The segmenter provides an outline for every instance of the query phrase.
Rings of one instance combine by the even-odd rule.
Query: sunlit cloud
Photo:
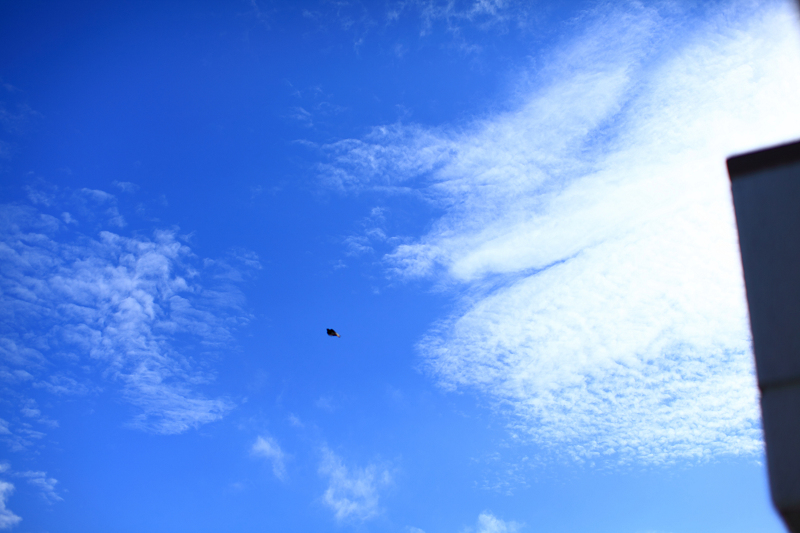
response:
[[[731,154],[800,137],[800,52],[795,11],[789,3],[768,1],[720,3],[702,21],[627,2],[588,14],[581,33],[558,45],[535,72],[522,76],[517,97],[505,111],[477,118],[469,126],[432,128],[399,124],[376,128],[368,137],[329,144],[330,163],[321,168],[328,185],[344,190],[369,189],[421,195],[445,210],[426,235],[396,247],[384,258],[389,269],[398,277],[428,277],[464,295],[453,314],[437,323],[419,344],[425,367],[443,388],[479,391],[507,416],[512,437],[537,444],[549,454],[581,461],[665,463],[679,458],[700,460],[723,454],[759,454],[762,448],[745,301],[725,160]]]
[[[235,284],[242,280],[242,272],[258,268],[257,258],[245,252],[235,252],[229,260],[199,261],[174,230],[155,230],[151,237],[129,237],[102,229],[93,236],[82,233],[77,227],[36,208],[19,205],[0,205],[0,320],[4,326],[0,341],[3,374],[12,379],[24,371],[36,388],[56,394],[87,394],[95,388],[85,378],[85,370],[92,367],[100,381],[113,383],[138,411],[130,422],[131,426],[159,433],[178,433],[221,418],[234,406],[230,399],[206,397],[200,390],[214,380],[203,360],[217,356],[232,345],[233,329],[247,322],[242,293]],[[102,191],[84,189],[72,195],[74,203],[92,202],[86,209],[99,209],[111,228],[125,225],[113,196]],[[81,365],[83,377],[69,370],[69,364]],[[56,360],[60,363],[58,372],[52,372]],[[35,412],[30,409],[23,414],[30,418]],[[51,198],[46,207],[57,201]]]
[[[322,497],[322,502],[333,511],[336,520],[340,522],[351,521],[365,521],[378,515],[381,510],[379,504],[379,490],[391,482],[391,476],[389,471],[374,464],[370,464],[363,468],[350,468],[344,464],[343,459],[326,447],[322,451],[322,459],[319,466],[319,474],[328,479],[328,486]]]

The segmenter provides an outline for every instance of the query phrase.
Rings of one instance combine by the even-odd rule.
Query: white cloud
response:
[[[360,234],[347,236],[343,241],[348,250],[348,255],[357,256],[374,252],[373,245],[386,243],[388,239],[386,234],[385,223],[387,208],[383,207],[375,207],[370,210],[370,215],[362,219],[359,226],[362,226]],[[397,239],[391,239],[390,244],[394,243]]]
[[[55,478],[48,478],[46,472],[38,471],[26,471],[18,474],[18,475],[27,479],[28,483],[37,488],[48,503],[52,503],[56,501],[61,501],[64,499],[56,492],[55,487],[58,482]]]
[[[83,395],[89,393],[90,387],[80,382],[69,376],[60,374],[49,375],[47,381],[37,381],[33,383],[33,387],[43,389],[53,394],[78,395]]]
[[[21,403],[25,404],[20,409],[20,413],[25,417],[34,419],[38,422],[51,427],[57,427],[59,426],[58,422],[50,419],[42,415],[42,414],[34,399],[29,399]]]
[[[14,485],[4,481],[0,481],[0,529],[5,529],[10,528],[19,523],[22,519],[6,507],[8,499],[13,491],[14,489]]]
[[[379,500],[379,489],[391,482],[391,476],[388,470],[379,468],[376,464],[370,464],[364,468],[349,468],[345,466],[341,458],[325,446],[322,451],[323,457],[319,467],[319,473],[328,478],[328,487],[322,497],[322,502],[332,510],[337,521],[364,521],[374,517],[380,513]]]
[[[551,52],[551,60],[520,86],[520,96],[505,112],[485,117],[462,129],[398,125],[378,128],[364,140],[348,140],[329,146],[332,162],[323,169],[329,185],[344,188],[369,188],[421,194],[446,210],[428,233],[412,243],[398,246],[385,259],[400,277],[430,276],[465,293],[459,309],[432,329],[419,346],[429,372],[445,387],[479,390],[510,416],[511,434],[563,456],[581,460],[664,462],[680,458],[702,459],[721,454],[756,454],[762,450],[745,303],[725,159],[730,154],[800,137],[800,46],[795,13],[788,3],[768,1],[716,5],[706,21],[694,22],[635,4],[607,6],[582,22],[586,31]]]
[[[516,533],[522,525],[515,522],[507,522],[494,516],[491,512],[485,511],[479,515],[476,527],[474,531],[477,533]]]
[[[22,407],[20,410],[23,416],[31,418],[37,418],[41,416],[41,412],[36,406],[36,402],[32,400],[29,400],[26,406]]]
[[[243,295],[235,285],[254,257],[247,256],[234,267],[222,260],[202,266],[174,231],[155,231],[152,237],[127,237],[103,230],[93,239],[54,217],[27,206],[0,205],[0,321],[5,327],[0,339],[0,363],[23,370],[36,378],[35,386],[58,393],[86,393],[91,389],[68,376],[67,361],[94,368],[121,388],[123,396],[139,409],[131,425],[159,433],[177,433],[219,419],[234,406],[228,398],[207,398],[199,389],[213,380],[213,375],[201,370],[204,359],[230,346],[233,328],[248,321],[242,309]],[[115,203],[114,197],[102,191],[83,189],[76,197],[106,205]],[[116,206],[108,223],[118,225]],[[49,374],[56,360],[60,371]]]
[[[259,436],[256,440],[251,449],[251,453],[258,456],[263,457],[271,461],[274,475],[279,479],[283,480],[286,478],[285,459],[285,454],[275,440],[269,436],[265,437]]]

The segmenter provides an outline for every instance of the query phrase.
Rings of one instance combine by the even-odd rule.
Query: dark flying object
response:
[[[327,329],[327,335],[331,336],[340,337],[340,336],[334,329],[328,328]]]

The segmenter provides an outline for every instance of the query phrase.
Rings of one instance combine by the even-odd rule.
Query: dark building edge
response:
[[[800,162],[800,141],[795,141],[790,143],[730,157],[727,161],[728,172],[731,180],[743,177],[749,174],[770,168],[798,162]]]

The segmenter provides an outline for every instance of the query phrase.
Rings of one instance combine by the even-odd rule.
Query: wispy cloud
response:
[[[357,256],[374,252],[374,246],[387,244],[392,245],[397,244],[398,238],[389,238],[386,233],[385,223],[387,208],[383,207],[375,207],[370,210],[370,215],[361,220],[360,224],[361,228],[361,232],[357,234],[347,236],[343,240],[348,250],[348,255]]]
[[[115,180],[112,184],[118,188],[125,193],[134,193],[139,190],[139,186],[132,182],[120,181]]]
[[[62,395],[83,395],[87,394],[92,390],[90,386],[75,379],[67,375],[61,374],[53,374],[48,377],[46,381],[37,381],[33,383],[33,387],[43,389],[53,394]]]
[[[329,396],[322,396],[315,401],[316,407],[325,411],[332,413],[337,410],[339,406],[335,399]]]
[[[8,482],[0,481],[0,529],[5,529],[10,528],[19,523],[22,519],[7,508],[7,501],[14,489],[14,485]]]
[[[490,512],[484,511],[479,515],[475,529],[470,528],[468,531],[474,531],[477,533],[516,533],[521,527],[521,525],[515,522],[508,522],[496,517]]]
[[[252,454],[269,460],[272,464],[273,473],[278,479],[282,480],[286,479],[285,457],[284,453],[275,439],[268,436],[265,437],[259,436],[256,440],[251,449]]]
[[[55,488],[58,481],[54,478],[47,476],[46,472],[40,471],[34,471],[16,472],[12,471],[8,463],[0,463],[0,473],[26,479],[30,485],[37,489],[42,497],[50,504],[64,499],[57,493]],[[20,522],[22,518],[16,515],[6,507],[8,499],[15,488],[13,484],[5,481],[0,480],[0,529],[10,528]]]
[[[24,92],[9,84],[0,81],[0,160],[11,159],[17,150],[17,142],[28,135],[42,117],[40,113],[32,109],[24,100]]]
[[[487,32],[492,32],[496,35],[506,34],[513,30],[526,29],[535,26],[541,6],[518,0],[394,0],[380,3],[348,2],[323,2],[303,10],[304,17],[322,30],[337,30],[351,34],[356,51],[374,36],[384,36],[386,29],[393,26],[401,26],[414,32],[409,38],[424,40],[432,36],[440,37],[435,41],[459,52],[471,54],[480,51]],[[396,57],[403,57],[408,50],[406,44],[396,41],[391,48]]]
[[[365,521],[374,517],[380,513],[379,500],[379,490],[391,482],[391,476],[389,471],[371,463],[365,468],[348,468],[343,462],[342,458],[326,447],[322,449],[322,460],[319,467],[319,473],[328,479],[328,487],[322,497],[322,502],[332,510],[337,521]]]
[[[753,454],[762,450],[743,287],[725,161],[730,154],[800,136],[800,104],[795,96],[800,80],[800,49],[794,12],[787,2],[768,1],[720,3],[700,21],[627,2],[601,8],[580,22],[583,31],[551,50],[542,67],[520,84],[518,100],[501,113],[489,115],[460,128],[397,125],[377,128],[367,138],[346,140],[327,147],[332,159],[322,172],[329,185],[347,190],[364,188],[421,194],[445,210],[429,232],[412,243],[397,246],[385,259],[392,272],[402,277],[429,276],[465,295],[455,312],[431,329],[419,345],[427,369],[446,389],[465,388],[483,393],[508,415],[512,436],[574,460],[663,462],[683,458],[701,459],[722,454]]]
[[[257,258],[245,253],[234,253],[230,259],[200,262],[174,230],[156,230],[151,237],[129,237],[101,229],[93,238],[44,211],[26,206],[0,205],[0,321],[3,325],[0,347],[3,357],[3,369],[11,376],[22,370],[35,378],[34,386],[53,393],[87,393],[92,387],[77,381],[70,371],[70,362],[96,369],[100,376],[120,386],[123,396],[139,409],[131,423],[135,427],[161,433],[178,433],[218,419],[234,406],[228,398],[207,398],[199,390],[214,379],[204,362],[231,344],[233,329],[247,321],[241,292],[235,284],[242,279],[241,272],[257,267]],[[124,224],[116,208],[116,198],[103,191],[83,189],[71,197],[77,202],[91,202],[94,208],[112,205],[106,224],[118,227]]]
[[[22,407],[20,410],[21,414],[25,417],[33,419],[42,424],[52,427],[58,427],[58,423],[55,421],[43,416],[34,399],[29,399],[24,402]]]
[[[263,25],[266,29],[270,29],[269,16],[272,10],[268,10],[268,12],[265,12],[256,0],[250,0],[250,6],[251,4],[253,14],[258,22]]]
[[[424,35],[432,31],[435,26],[440,23],[444,24],[446,29],[458,37],[468,28],[474,28],[484,31],[495,28],[507,31],[509,27],[523,26],[529,23],[532,16],[533,8],[530,3],[507,0],[475,0],[464,2],[455,2],[451,0],[418,0],[414,2],[404,2],[401,6],[419,10],[419,14],[422,24],[421,33]],[[397,13],[397,9],[391,13]]]
[[[46,472],[40,471],[28,471],[17,474],[19,476],[27,479],[28,483],[38,489],[45,500],[49,503],[53,503],[57,501],[62,501],[63,499],[56,491],[55,487],[58,482],[55,478],[47,477]]]
[[[106,216],[107,224],[114,227],[121,228],[125,227],[127,223],[122,215],[118,212],[117,201],[115,196],[104,191],[84,188],[76,192],[74,197],[79,203],[80,208],[86,213],[101,213]]]

